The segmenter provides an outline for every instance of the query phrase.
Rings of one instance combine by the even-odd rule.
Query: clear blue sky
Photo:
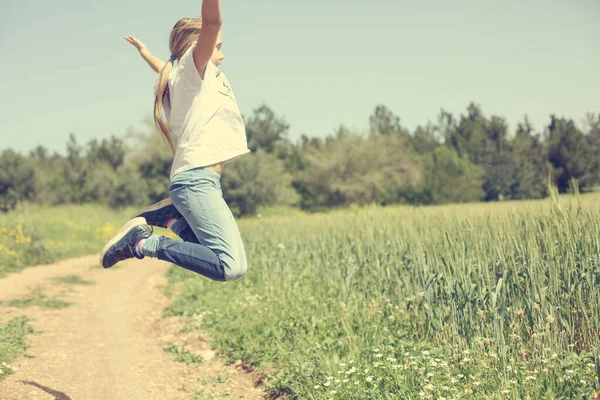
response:
[[[248,114],[264,101],[291,124],[290,137],[327,135],[340,124],[366,131],[369,117],[377,104],[384,104],[401,117],[402,124],[410,129],[435,119],[441,108],[461,114],[471,100],[480,104],[486,114],[505,116],[512,130],[526,113],[538,131],[546,125],[552,112],[581,122],[586,112],[600,112],[600,0],[513,0],[497,1],[475,0],[435,1],[369,0],[237,1],[222,0],[225,63],[221,66],[231,82],[243,114]],[[9,147],[26,152],[39,144],[63,152],[70,131],[82,142],[114,134],[123,135],[129,127],[140,127],[143,119],[151,113],[155,75],[121,36],[131,34],[146,42],[153,53],[166,59],[169,55],[167,42],[170,29],[179,17],[200,15],[201,1],[174,1],[109,0],[96,2],[76,0],[8,0],[0,2],[0,138],[0,150]]]

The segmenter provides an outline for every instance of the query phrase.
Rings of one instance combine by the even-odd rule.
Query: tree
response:
[[[484,142],[486,147],[486,151],[481,157],[485,171],[485,175],[483,187],[486,194],[485,200],[497,200],[510,198],[510,189],[513,184],[513,177],[516,166],[513,159],[508,140],[508,129],[505,119],[493,115],[485,127],[486,139]]]
[[[472,103],[467,107],[467,116],[461,116],[460,121],[457,125],[447,132],[446,146],[455,149],[460,157],[467,157],[473,163],[482,166],[485,170],[485,176],[483,186],[485,193],[485,200],[496,200],[509,197],[515,168],[507,137],[508,133],[507,124],[503,118],[494,116],[489,120],[484,117],[479,106]]]
[[[0,211],[7,212],[13,209],[19,202],[29,200],[33,198],[35,194],[35,171],[33,163],[26,157],[10,149],[3,151],[0,155]]]
[[[589,146],[591,154],[591,185],[600,185],[600,112],[597,116],[592,113],[588,113],[586,116],[586,122],[588,126],[588,132],[586,136],[587,142]]]
[[[431,152],[441,145],[439,139],[437,127],[430,124],[428,124],[424,127],[418,126],[416,129],[412,138],[412,143],[413,147],[417,153],[422,154],[426,154]]]
[[[369,118],[371,135],[386,135],[397,134],[408,135],[403,130],[400,124],[400,118],[396,115],[384,105],[377,105],[373,114]]]
[[[87,161],[93,164],[101,163],[109,165],[115,172],[123,163],[124,165],[127,148],[123,139],[112,136],[109,138],[104,138],[99,144],[97,140],[91,140],[88,144]]]
[[[556,184],[560,192],[567,192],[569,188],[569,183],[571,179],[576,179],[581,190],[584,190],[593,183],[592,158],[591,150],[584,135],[575,125],[571,119],[558,118],[552,114],[550,123],[548,127],[548,158],[553,167]]]
[[[307,166],[294,185],[302,190],[303,198],[303,207],[339,206],[353,204],[383,203],[391,198],[401,189],[416,186],[420,177],[420,164],[418,155],[412,149],[407,138],[399,135],[379,135],[366,139],[356,135],[351,135],[341,138],[330,138],[320,147],[306,147],[304,154]]]
[[[510,142],[513,162],[515,163],[512,184],[510,188],[510,197],[513,199],[535,199],[545,197],[547,190],[547,182],[550,169],[547,159],[547,152],[539,136],[535,135],[533,128],[526,116],[524,122],[518,124],[516,135]]]
[[[298,197],[292,186],[292,176],[285,171],[284,163],[274,155],[260,149],[254,153],[240,157],[227,166],[227,171],[223,176],[222,183],[223,197],[236,215],[249,215],[256,214],[258,208],[262,206],[281,205],[293,205],[297,202]]]
[[[170,174],[173,156],[170,150],[157,130],[151,118],[144,121],[147,129],[139,131],[130,130],[127,135],[131,150],[128,157],[130,165],[135,166],[137,173],[133,176],[139,176],[139,179],[144,182],[145,187],[143,191],[144,196],[138,196],[135,204],[146,202],[153,203],[157,202],[169,196],[169,190]]]
[[[271,153],[275,151],[276,147],[282,144],[288,133],[289,126],[284,119],[277,116],[267,105],[263,104],[254,110],[252,115],[245,121],[248,145],[248,147],[251,151],[255,151],[259,148]]]
[[[435,204],[479,201],[484,198],[485,193],[482,187],[485,174],[484,169],[480,166],[472,164],[466,157],[460,157],[455,150],[444,146],[440,146],[430,153],[425,156],[423,162],[424,167],[423,178],[423,184],[424,200],[428,203]]]

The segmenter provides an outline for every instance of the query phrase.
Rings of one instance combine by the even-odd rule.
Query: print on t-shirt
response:
[[[218,90],[217,91],[221,94],[226,96],[235,101],[236,100],[232,90],[227,79],[224,74],[223,75],[219,69],[218,68],[216,74]]]

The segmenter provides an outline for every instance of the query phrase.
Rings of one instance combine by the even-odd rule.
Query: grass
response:
[[[83,285],[87,286],[95,284],[95,282],[87,280],[82,279],[80,276],[76,275],[70,275],[68,276],[58,277],[54,279],[54,282],[62,284],[73,285]]]
[[[48,208],[32,205],[23,205],[16,210],[7,214],[0,214],[0,276],[9,272],[18,271],[28,266],[50,263],[57,260],[97,253],[99,253],[106,241],[116,233],[134,210],[130,209],[117,212],[100,206],[92,205],[67,205],[58,207]]]
[[[186,316],[191,327],[208,331],[215,346],[232,361],[240,359],[260,371],[271,394],[307,399],[386,399],[390,398],[503,399],[553,399],[592,398],[592,393],[599,390],[600,262],[600,194],[558,197],[554,192],[550,200],[456,205],[433,207],[355,207],[326,214],[307,215],[279,210],[264,211],[261,217],[240,220],[249,261],[249,272],[243,279],[222,285],[175,267],[169,271],[169,291],[175,298],[166,314]],[[0,274],[31,265],[98,252],[107,239],[114,235],[133,210],[116,212],[95,206],[68,206],[50,209],[28,206],[0,217]],[[0,327],[13,352],[25,347],[19,340],[27,331],[24,318]],[[42,292],[12,301],[21,306],[54,304]],[[182,362],[202,362],[182,346],[169,344],[166,349]],[[1,339],[0,360],[7,355],[6,339]],[[64,277],[61,283],[77,284],[78,277]]]
[[[190,400],[229,400],[231,399],[230,395],[228,391],[203,390],[199,390],[192,393]],[[244,395],[239,395],[238,398],[244,398]]]
[[[48,309],[57,309],[66,308],[72,304],[64,301],[54,297],[49,297],[40,289],[38,288],[31,291],[29,295],[23,298],[18,298],[3,302],[5,304],[12,307],[19,308],[23,308],[37,306],[41,308]]]
[[[9,364],[26,350],[27,346],[25,340],[26,335],[33,333],[33,331],[26,317],[16,317],[4,324],[0,324],[0,380],[13,372],[13,368]]]
[[[173,354],[174,359],[178,362],[182,362],[188,364],[201,364],[204,362],[202,358],[196,354],[186,350],[183,346],[174,344],[169,342],[163,349],[166,352]]]
[[[268,217],[240,221],[249,261],[249,272],[243,279],[222,285],[173,266],[168,275],[172,293],[176,293],[167,315],[185,316],[195,328],[206,330],[215,346],[232,361],[240,359],[263,373],[265,385],[272,394],[304,399],[386,399],[390,398],[503,399],[590,399],[599,386],[600,268],[600,195],[558,196],[553,192],[551,200],[457,205],[434,207],[365,207],[308,216]]]
[[[67,205],[49,208],[40,207],[36,205],[25,204],[18,207],[15,211],[5,214],[0,213],[0,278],[7,273],[21,270],[25,267],[50,263],[59,260],[92,254],[99,253],[106,242],[117,233],[135,210],[133,207],[117,211],[98,205]],[[155,229],[156,233],[173,237],[169,230]]]

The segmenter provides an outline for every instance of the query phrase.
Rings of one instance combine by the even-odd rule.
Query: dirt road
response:
[[[0,301],[25,298],[36,290],[48,297],[62,300],[72,303],[67,308],[56,309],[33,306],[18,308],[4,304],[0,306],[0,322],[6,322],[14,316],[26,315],[37,334],[28,336],[29,347],[24,355],[11,364],[17,371],[0,382],[0,400],[46,399],[59,400],[91,400],[214,399],[263,399],[266,395],[255,386],[256,376],[245,372],[240,368],[223,365],[197,331],[181,332],[182,320],[161,317],[161,313],[170,302],[160,289],[166,284],[165,275],[168,265],[159,261],[147,259],[124,262],[106,271],[98,265],[98,259],[95,255],[27,269],[0,279]],[[172,354],[163,350],[170,342],[200,356],[204,361],[200,363],[177,362]]]

